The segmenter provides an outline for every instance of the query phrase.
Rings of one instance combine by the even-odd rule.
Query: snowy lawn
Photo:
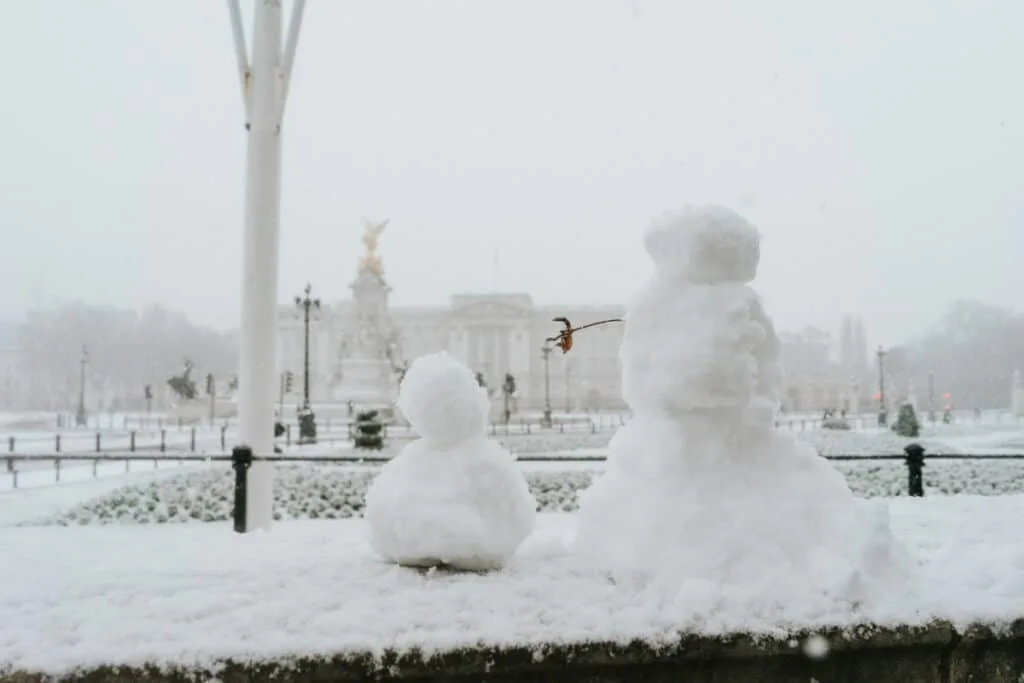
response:
[[[81,498],[60,507],[28,506],[40,513],[33,517],[19,516],[15,522],[8,522],[3,500],[31,499],[35,490],[0,494],[0,526],[13,523],[76,525],[111,524],[149,524],[195,522],[221,522],[231,519],[233,499],[233,472],[223,463],[181,471],[150,480],[143,479],[108,487],[91,498]],[[275,518],[287,520],[361,517],[366,490],[379,468],[374,466],[290,465],[278,467],[275,482]],[[926,495],[959,494],[994,495],[1024,493],[1024,460],[989,461],[934,461],[925,466]],[[557,463],[522,464],[527,482],[542,512],[565,512],[577,509],[577,493],[589,486],[602,465],[584,462],[573,468]],[[902,462],[835,462],[855,494],[865,497],[905,496],[907,488],[907,471]]]
[[[269,533],[234,535],[226,524],[0,529],[0,666],[56,673],[106,663],[140,664],[144,662],[205,663],[223,657],[267,659],[288,655],[423,650],[426,654],[459,646],[644,640],[654,644],[671,642],[680,631],[710,634],[739,631],[777,633],[799,627],[841,626],[855,623],[918,624],[945,618],[959,625],[977,621],[1001,624],[1024,615],[1024,548],[1018,523],[1024,516],[1024,496],[960,497],[891,500],[894,532],[909,549],[916,567],[915,588],[896,601],[863,605],[860,612],[811,613],[804,604],[789,604],[768,619],[729,608],[731,596],[723,593],[710,609],[655,598],[640,589],[612,584],[607,577],[581,566],[565,548],[573,532],[574,515],[541,514],[538,528],[506,570],[487,576],[401,570],[378,561],[367,547],[364,524],[358,520],[282,522]]]

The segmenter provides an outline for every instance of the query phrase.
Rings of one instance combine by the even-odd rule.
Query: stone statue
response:
[[[173,376],[167,380],[167,383],[179,398],[185,400],[190,400],[195,399],[198,395],[194,380],[191,379],[191,373],[194,369],[194,365],[189,359],[185,359],[184,371],[181,375]]]
[[[364,226],[364,232],[362,240],[366,248],[366,253],[360,258],[359,272],[367,271],[379,277],[383,277],[383,267],[382,262],[376,252],[377,245],[381,234],[387,226],[389,221],[387,219],[379,223],[374,223],[367,221]]]

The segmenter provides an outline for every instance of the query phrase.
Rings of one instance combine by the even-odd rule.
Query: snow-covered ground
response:
[[[176,662],[184,664],[234,656],[268,659],[284,655],[422,648],[428,653],[459,645],[555,643],[592,640],[670,642],[682,630],[712,634],[736,630],[778,632],[794,626],[844,625],[861,622],[922,624],[933,618],[1000,623],[1020,617],[1024,592],[1024,546],[1020,542],[1019,520],[1024,518],[1024,496],[960,497],[892,500],[894,533],[911,554],[915,568],[912,587],[897,600],[822,613],[796,601],[770,617],[736,610],[727,592],[704,605],[668,602],[639,588],[614,583],[577,562],[565,547],[574,530],[574,515],[542,514],[539,525],[506,570],[488,575],[408,571],[382,563],[368,549],[362,520],[332,520],[279,523],[271,532],[236,536],[226,524],[0,529],[0,664],[55,673],[106,663]]]

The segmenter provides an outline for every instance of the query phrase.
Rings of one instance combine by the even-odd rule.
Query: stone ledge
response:
[[[233,683],[325,683],[329,681],[406,681],[460,683],[479,681],[507,683],[585,681],[589,683],[614,683],[630,681],[713,683],[805,683],[813,679],[823,683],[1024,683],[1024,618],[1001,630],[978,624],[960,632],[947,622],[935,622],[926,626],[886,628],[869,626],[816,632],[829,642],[829,656],[816,661],[804,655],[800,645],[809,633],[796,633],[782,637],[741,634],[718,637],[683,635],[677,643],[656,647],[637,641],[629,644],[593,643],[503,648],[467,648],[426,657],[415,651],[398,654],[388,650],[378,656],[367,653],[258,662],[223,661],[210,668],[109,666],[57,676],[21,671],[0,672],[0,683]]]

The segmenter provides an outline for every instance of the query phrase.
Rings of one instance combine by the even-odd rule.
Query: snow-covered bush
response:
[[[208,522],[225,522],[231,519],[233,496],[233,473],[227,468],[186,473],[145,484],[134,484],[29,525],[128,524]],[[350,467],[292,465],[278,468],[275,489],[275,518],[279,520],[302,519],[328,519],[361,517],[366,490],[378,470],[373,467]],[[1024,493],[1024,460],[944,460],[925,463],[924,479],[926,495],[995,495]],[[902,461],[839,461],[832,464],[843,474],[854,493],[863,497],[906,496],[908,472]],[[524,473],[541,512],[571,512],[577,510],[577,494],[590,485],[597,471],[574,470],[566,471],[543,470]]]
[[[891,429],[902,437],[915,438],[919,436],[919,423],[913,405],[909,403],[902,403],[899,409],[898,416],[896,422]]]

